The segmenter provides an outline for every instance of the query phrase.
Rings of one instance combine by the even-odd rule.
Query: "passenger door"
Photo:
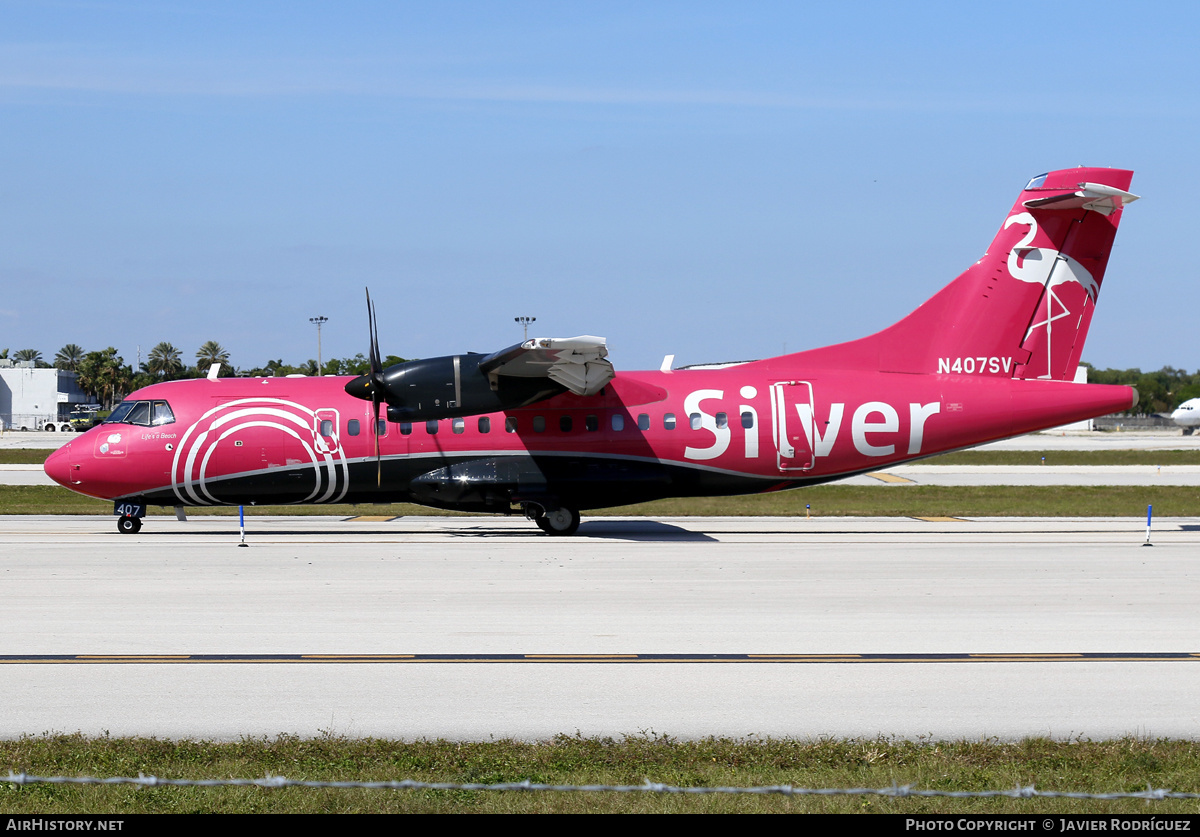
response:
[[[809,471],[815,464],[809,440],[812,436],[813,396],[811,384],[805,381],[779,381],[771,383],[770,388],[773,439],[777,453],[777,462],[780,472]],[[808,405],[808,410],[801,410],[800,405]]]

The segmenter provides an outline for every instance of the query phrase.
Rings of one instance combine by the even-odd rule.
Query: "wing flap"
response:
[[[570,338],[534,338],[499,351],[483,359],[478,368],[494,380],[497,376],[520,377],[546,377],[580,396],[596,395],[616,374],[607,358],[606,340],[600,337],[585,335]]]

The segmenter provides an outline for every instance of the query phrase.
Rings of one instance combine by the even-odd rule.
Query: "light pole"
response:
[[[520,316],[522,317],[515,317],[514,321],[523,325],[524,333],[524,337],[523,342],[528,339],[528,330],[529,324],[536,321],[536,317]]]
[[[318,376],[323,375],[323,366],[321,344],[321,328],[324,323],[328,321],[328,318],[323,316],[310,318],[310,323],[317,325],[318,337]]]

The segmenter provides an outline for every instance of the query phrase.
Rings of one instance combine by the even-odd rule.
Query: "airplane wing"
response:
[[[526,378],[546,377],[578,395],[589,396],[597,393],[616,375],[611,362],[607,360],[606,338],[584,335],[570,338],[533,338],[494,353],[480,361],[479,368],[494,384],[499,376]]]

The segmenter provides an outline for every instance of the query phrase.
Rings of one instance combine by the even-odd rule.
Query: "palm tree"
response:
[[[17,361],[33,361],[35,364],[42,361],[42,357],[40,351],[35,349],[23,349],[17,351],[12,357]]]
[[[196,353],[197,369],[201,374],[207,374],[208,369],[215,363],[219,363],[223,366],[229,367],[229,353],[217,341],[206,341]]]
[[[56,354],[55,359],[54,366],[62,370],[77,372],[79,364],[83,358],[84,353],[81,347],[76,344],[67,344]]]
[[[145,366],[146,371],[157,377],[167,380],[177,377],[183,370],[180,351],[168,342],[161,342],[150,350]]]
[[[125,393],[132,380],[132,370],[125,364],[114,347],[109,347],[104,350],[87,353],[80,362],[78,371],[80,388],[85,392],[94,396],[103,405],[110,407],[120,394]]]

